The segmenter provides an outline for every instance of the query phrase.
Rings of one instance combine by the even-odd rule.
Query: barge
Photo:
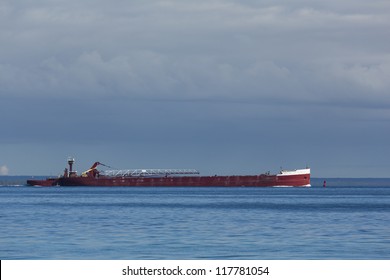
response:
[[[193,169],[137,169],[115,170],[110,169],[105,171],[100,171],[96,168],[100,165],[110,167],[99,162],[95,162],[90,168],[79,175],[73,169],[74,159],[69,157],[68,161],[69,169],[65,168],[64,174],[56,178],[47,178],[43,180],[27,180],[27,184],[33,186],[80,186],[97,187],[101,186],[110,187],[120,186],[125,187],[166,187],[170,186],[181,187],[273,187],[280,186],[303,187],[310,187],[310,168],[291,170],[282,170],[276,174],[267,173],[254,175],[227,175],[201,176],[197,170]]]

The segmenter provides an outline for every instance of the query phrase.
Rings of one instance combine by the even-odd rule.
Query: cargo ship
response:
[[[197,170],[193,169],[137,169],[115,170],[110,169],[103,171],[98,171],[97,166],[103,166],[110,167],[97,161],[87,170],[78,175],[77,171],[73,171],[73,165],[75,160],[69,157],[68,162],[69,169],[65,168],[63,175],[56,178],[48,178],[41,180],[27,179],[27,184],[31,186],[87,186],[96,187],[101,186],[110,187],[114,186],[133,187],[166,187],[170,186],[183,187],[271,187],[280,186],[303,187],[310,187],[310,168],[291,170],[282,170],[277,174],[272,174],[268,172],[256,175],[227,175],[201,176]]]

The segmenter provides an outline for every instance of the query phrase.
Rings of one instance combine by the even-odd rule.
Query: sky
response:
[[[76,158],[76,168],[80,173],[98,161],[119,169],[136,168],[196,168],[203,174],[255,174],[284,169],[311,168],[313,177],[390,177],[390,1],[336,0],[323,1],[303,0],[292,1],[284,0],[245,1],[233,0],[152,0],[148,1],[134,0],[1,0],[0,5],[0,175],[59,175],[65,167],[68,156]]]

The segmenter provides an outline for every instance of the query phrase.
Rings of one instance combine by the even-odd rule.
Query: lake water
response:
[[[316,259],[390,259],[390,179],[327,179],[327,188],[322,187],[322,179],[312,179],[312,188],[194,188],[159,187],[148,188],[102,187],[33,187],[23,186],[25,177],[0,177],[0,259],[111,259],[116,260],[131,259]]]

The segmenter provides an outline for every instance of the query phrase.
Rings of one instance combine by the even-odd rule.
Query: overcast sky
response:
[[[196,168],[203,174],[252,174],[311,166],[313,177],[390,177],[390,2],[386,0],[270,1],[198,0],[162,1],[120,0],[1,0],[0,5],[0,174],[20,175],[27,174],[57,175],[65,168],[67,156],[76,157],[76,168],[79,172],[89,168],[94,161],[100,161],[117,168]]]

